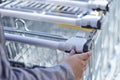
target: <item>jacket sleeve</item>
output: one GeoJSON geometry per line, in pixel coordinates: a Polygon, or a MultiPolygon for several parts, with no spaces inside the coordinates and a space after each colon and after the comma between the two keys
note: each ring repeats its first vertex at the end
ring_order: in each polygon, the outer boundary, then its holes
{"type": "Polygon", "coordinates": [[[30,69],[26,68],[23,68],[11,67],[8,61],[4,55],[3,52],[4,54],[4,49],[3,51],[1,47],[0,52],[1,52],[0,57],[0,80],[74,80],[74,76],[71,68],[67,63],[63,62],[57,65],[52,67],[42,68],[38,67],[30,69]]]}

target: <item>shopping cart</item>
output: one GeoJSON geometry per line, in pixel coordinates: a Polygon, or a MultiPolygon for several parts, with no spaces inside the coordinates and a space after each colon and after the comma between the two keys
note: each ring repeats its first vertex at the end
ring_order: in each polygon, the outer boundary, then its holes
{"type": "MultiPolygon", "coordinates": [[[[2,20],[3,20],[4,25],[4,29],[7,34],[5,34],[7,39],[12,40],[12,43],[11,41],[6,43],[8,51],[9,58],[14,60],[16,61],[20,61],[25,62],[25,64],[29,66],[36,65],[47,66],[51,66],[55,64],[60,61],[60,59],[64,57],[64,55],[68,55],[64,51],[56,50],[57,49],[52,49],[40,47],[33,45],[25,44],[24,42],[22,43],[15,42],[15,39],[13,40],[14,35],[12,34],[17,34],[19,38],[27,37],[41,39],[63,42],[68,40],[70,37],[74,36],[78,31],[77,37],[81,37],[87,39],[91,36],[93,40],[92,41],[92,47],[89,48],[92,49],[92,53],[93,53],[89,63],[88,68],[85,73],[84,80],[102,80],[106,79],[108,80],[113,79],[116,75],[117,77],[120,70],[118,68],[120,63],[116,64],[116,63],[119,58],[115,56],[119,56],[117,49],[118,49],[119,45],[119,44],[115,45],[115,43],[110,49],[106,49],[106,43],[108,43],[109,44],[105,35],[109,35],[110,38],[114,37],[113,36],[109,31],[107,27],[104,27],[109,24],[104,25],[102,28],[105,31],[97,30],[97,31],[94,29],[101,29],[101,25],[99,26],[95,24],[101,23],[102,16],[97,12],[90,9],[86,9],[86,10],[83,9],[85,5],[84,5],[82,9],[77,6],[70,6],[72,5],[65,6],[66,4],[65,5],[57,4],[55,5],[48,1],[44,2],[25,1],[19,0],[17,1],[13,0],[9,1],[8,1],[1,5],[2,20]],[[77,20],[80,21],[84,20],[86,22],[84,23],[76,24],[77,20]],[[96,32],[90,35],[88,35],[92,32],[91,31],[96,32]],[[8,18],[11,22],[9,23],[7,22],[8,18]],[[107,52],[108,50],[111,54],[106,54],[107,52]],[[61,26],[67,26],[67,28],[63,27],[58,27],[61,26]],[[111,62],[109,61],[113,61],[114,65],[114,67],[111,62]],[[116,45],[115,49],[111,49],[116,45]],[[39,19],[38,17],[42,18],[43,20],[39,19]],[[114,51],[115,50],[115,55],[113,55],[114,51]],[[88,19],[88,15],[91,17],[88,19]],[[84,28],[90,28],[88,29],[82,29],[84,28]],[[101,39],[105,39],[107,41],[105,41],[101,39]],[[7,35],[9,34],[7,33],[11,34],[13,35],[7,35]],[[94,23],[94,25],[90,24],[94,23]],[[109,70],[111,71],[109,74],[109,70]],[[110,57],[113,56],[113,58],[110,57]],[[36,15],[38,16],[33,16],[36,15]],[[93,19],[94,16],[94,21],[93,19]],[[45,29],[47,28],[48,30],[45,29]],[[117,71],[116,73],[114,72],[117,71]]],[[[116,27],[115,35],[117,35],[120,29],[116,27]]],[[[106,9],[106,5],[105,4],[104,9],[105,10],[106,9]]],[[[117,39],[113,40],[117,43],[117,39]]],[[[67,2],[65,2],[69,4],[71,3],[67,2]]],[[[119,0],[118,0],[118,4],[119,2],[119,0]]],[[[113,43],[113,41],[110,42],[113,43]]]]}

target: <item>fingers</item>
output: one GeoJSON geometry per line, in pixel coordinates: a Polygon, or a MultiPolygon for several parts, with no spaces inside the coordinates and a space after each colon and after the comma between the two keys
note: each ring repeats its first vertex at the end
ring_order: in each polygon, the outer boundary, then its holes
{"type": "Polygon", "coordinates": [[[88,62],[88,60],[84,61],[82,61],[83,65],[83,70],[87,70],[86,69],[88,62]]]}
{"type": "Polygon", "coordinates": [[[78,57],[81,59],[86,60],[91,56],[91,52],[85,52],[87,53],[78,54],[78,57]]]}
{"type": "Polygon", "coordinates": [[[75,76],[76,80],[80,80],[81,77],[82,79],[82,74],[83,76],[85,69],[86,71],[87,65],[89,60],[88,60],[91,54],[92,53],[88,52],[80,54],[75,54],[74,48],[73,51],[72,49],[68,58],[64,59],[64,61],[68,63],[71,67],[75,76]],[[71,55],[71,56],[70,57],[70,55],[71,55]]]}
{"type": "Polygon", "coordinates": [[[70,53],[70,57],[71,56],[75,54],[75,50],[73,48],[70,53]]]}

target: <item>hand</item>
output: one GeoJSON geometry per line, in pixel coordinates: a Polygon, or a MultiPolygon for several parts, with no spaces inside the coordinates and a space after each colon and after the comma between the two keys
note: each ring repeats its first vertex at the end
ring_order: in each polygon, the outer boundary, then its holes
{"type": "Polygon", "coordinates": [[[71,67],[75,76],[75,78],[76,80],[80,80],[81,77],[82,79],[83,74],[86,69],[87,64],[90,56],[91,54],[92,53],[88,52],[80,54],[75,54],[75,51],[73,50],[69,53],[73,56],[71,56],[64,58],[63,62],[64,61],[67,62],[71,67]]]}

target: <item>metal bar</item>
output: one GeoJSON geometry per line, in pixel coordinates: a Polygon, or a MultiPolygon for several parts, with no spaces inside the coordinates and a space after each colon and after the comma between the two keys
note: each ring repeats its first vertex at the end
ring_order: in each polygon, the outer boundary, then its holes
{"type": "Polygon", "coordinates": [[[3,47],[5,43],[4,33],[2,25],[1,13],[0,15],[0,45],[1,43],[3,47]]]}
{"type": "Polygon", "coordinates": [[[75,48],[73,49],[77,50],[75,51],[80,53],[84,51],[84,47],[85,49],[86,48],[87,51],[88,48],[87,47],[88,45],[85,44],[88,43],[88,40],[85,38],[77,37],[73,37],[69,39],[68,40],[63,42],[62,40],[62,42],[58,41],[48,40],[44,39],[40,39],[31,37],[26,37],[18,35],[5,33],[5,36],[6,40],[18,42],[29,44],[38,46],[45,47],[53,49],[58,49],[62,51],[67,51],[68,53],[71,49],[75,48]],[[86,46],[86,47],[85,47],[85,45],[86,45],[86,46]]]}
{"type": "Polygon", "coordinates": [[[68,39],[62,36],[48,33],[43,32],[31,31],[24,31],[20,30],[12,29],[8,27],[4,26],[4,30],[8,32],[12,32],[25,34],[37,36],[49,38],[61,40],[65,41],[66,40],[68,39]]]}
{"type": "Polygon", "coordinates": [[[22,36],[18,35],[16,35],[5,33],[5,36],[6,40],[19,42],[33,45],[45,47],[56,49],[58,48],[59,44],[59,42],[55,41],[48,40],[35,38],[27,37],[22,36]]]}
{"type": "Polygon", "coordinates": [[[38,21],[42,21],[56,23],[60,23],[73,24],[74,24],[75,26],[77,19],[71,18],[62,17],[58,16],[47,15],[43,14],[31,13],[24,12],[18,11],[9,10],[5,9],[0,9],[2,16],[9,16],[19,18],[33,20],[38,21]]]}
{"type": "Polygon", "coordinates": [[[97,29],[100,28],[101,24],[100,26],[100,22],[101,16],[96,16],[88,15],[79,19],[73,18],[64,17],[60,16],[48,15],[44,14],[32,13],[25,12],[10,10],[4,9],[0,9],[2,16],[9,16],[19,18],[25,19],[38,21],[42,21],[54,23],[59,23],[68,24],[80,26],[85,26],[83,27],[90,26],[87,28],[93,28],[97,29]]]}

